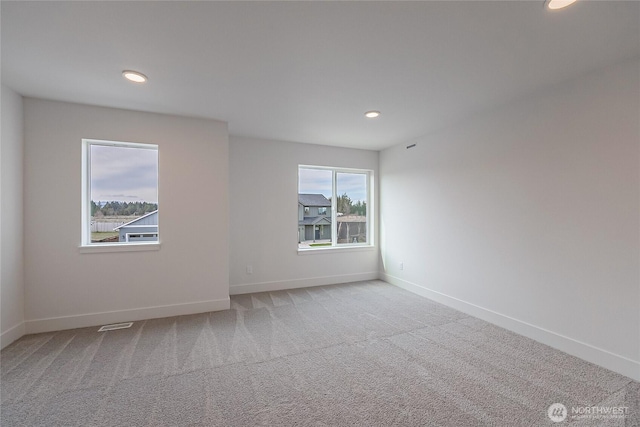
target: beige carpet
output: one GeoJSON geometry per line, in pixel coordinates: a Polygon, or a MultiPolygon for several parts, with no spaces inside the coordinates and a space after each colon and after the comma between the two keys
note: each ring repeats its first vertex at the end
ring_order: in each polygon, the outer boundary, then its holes
{"type": "Polygon", "coordinates": [[[131,329],[99,333],[97,327],[26,336],[1,352],[1,426],[279,426],[302,425],[325,426],[538,426],[567,424],[577,426],[640,426],[640,384],[624,377],[385,283],[375,281],[232,297],[230,311],[136,322],[131,329]],[[557,424],[548,417],[547,408],[555,402],[571,406],[627,406],[627,417],[611,419],[569,419],[557,424]]]}

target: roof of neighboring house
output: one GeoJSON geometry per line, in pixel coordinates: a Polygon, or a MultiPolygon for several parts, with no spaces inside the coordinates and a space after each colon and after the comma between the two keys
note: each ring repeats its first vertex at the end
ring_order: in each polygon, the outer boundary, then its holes
{"type": "Polygon", "coordinates": [[[142,216],[126,223],[114,228],[114,231],[118,230],[123,227],[128,226],[137,222],[141,221],[141,220],[157,213],[158,211],[159,210],[155,210],[142,216]]]}
{"type": "Polygon", "coordinates": [[[327,199],[324,195],[320,194],[299,194],[299,203],[305,206],[309,206],[330,207],[331,205],[331,201],[327,199]]]}
{"type": "Polygon", "coordinates": [[[301,221],[299,221],[299,225],[316,225],[320,223],[324,220],[325,224],[331,224],[331,218],[329,217],[321,216],[317,216],[315,217],[306,217],[301,221]]]}

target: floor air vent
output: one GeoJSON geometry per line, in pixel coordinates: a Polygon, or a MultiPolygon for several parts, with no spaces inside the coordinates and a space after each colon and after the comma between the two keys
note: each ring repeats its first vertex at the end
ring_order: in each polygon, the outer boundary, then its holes
{"type": "Polygon", "coordinates": [[[133,324],[133,322],[129,322],[125,323],[120,323],[102,326],[98,331],[99,332],[109,331],[114,330],[130,328],[133,324]]]}

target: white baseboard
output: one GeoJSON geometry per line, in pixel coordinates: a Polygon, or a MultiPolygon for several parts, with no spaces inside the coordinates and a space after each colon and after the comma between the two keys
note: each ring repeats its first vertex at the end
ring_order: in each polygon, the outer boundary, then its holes
{"type": "Polygon", "coordinates": [[[20,322],[20,323],[12,327],[5,331],[0,334],[0,350],[6,347],[13,342],[22,337],[26,333],[25,322],[20,322]]]}
{"type": "Polygon", "coordinates": [[[381,272],[379,278],[389,283],[448,306],[506,329],[545,344],[564,352],[634,379],[640,382],[640,362],[628,358],[571,338],[522,321],[467,302],[385,273],[381,272]]]}
{"type": "Polygon", "coordinates": [[[26,333],[30,334],[102,325],[130,321],[138,321],[148,319],[170,317],[174,316],[195,314],[213,311],[226,310],[230,308],[230,299],[228,298],[198,302],[149,307],[134,309],[85,314],[41,319],[29,320],[25,322],[26,326],[26,333]]]}
{"type": "Polygon", "coordinates": [[[375,280],[379,278],[379,272],[368,272],[362,273],[340,275],[288,280],[275,281],[247,284],[231,285],[229,290],[230,295],[234,295],[259,292],[270,292],[274,291],[308,287],[345,283],[368,280],[375,280]]]}

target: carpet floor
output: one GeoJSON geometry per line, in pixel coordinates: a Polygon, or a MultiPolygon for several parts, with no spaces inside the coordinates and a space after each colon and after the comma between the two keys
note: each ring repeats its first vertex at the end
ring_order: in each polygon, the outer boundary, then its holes
{"type": "Polygon", "coordinates": [[[25,336],[1,351],[1,426],[293,426],[538,426],[555,425],[546,412],[552,403],[561,403],[570,409],[564,423],[574,426],[640,426],[640,383],[381,281],[368,282],[231,296],[231,310],[135,322],[131,329],[103,332],[88,328],[25,336]],[[572,417],[571,407],[626,407],[624,417],[572,417]]]}

